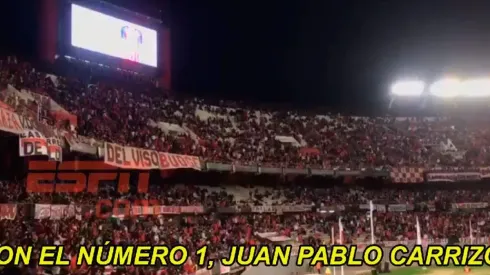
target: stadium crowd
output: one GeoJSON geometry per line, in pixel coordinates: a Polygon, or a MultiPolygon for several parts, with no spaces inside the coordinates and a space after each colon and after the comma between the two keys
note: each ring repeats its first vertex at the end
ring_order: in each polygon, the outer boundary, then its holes
{"type": "MultiPolygon", "coordinates": [[[[455,118],[359,117],[334,114],[323,115],[305,114],[300,112],[251,108],[242,104],[222,101],[212,102],[194,98],[180,99],[168,97],[151,82],[141,80],[127,74],[108,75],[106,69],[80,64],[75,65],[59,61],[56,75],[39,72],[29,64],[12,57],[2,62],[1,81],[5,88],[8,83],[20,91],[24,90],[49,97],[70,113],[78,117],[77,134],[102,141],[111,141],[119,144],[199,156],[205,160],[224,163],[259,164],[263,166],[333,168],[354,169],[372,167],[420,166],[433,167],[468,167],[489,164],[489,135],[486,127],[481,127],[484,121],[461,117],[455,118]]],[[[48,113],[41,97],[37,96],[35,102],[10,98],[4,94],[4,100],[14,103],[17,110],[37,116],[39,111],[48,113]]]]}
{"type": "MultiPolygon", "coordinates": [[[[193,98],[181,99],[166,96],[151,82],[131,74],[109,72],[102,68],[60,60],[54,69],[48,73],[39,71],[30,64],[11,56],[0,62],[1,100],[16,112],[33,120],[43,133],[64,130],[94,141],[104,141],[161,151],[200,156],[203,160],[220,163],[257,164],[273,167],[305,167],[333,169],[389,168],[398,166],[433,167],[444,169],[478,167],[490,164],[490,133],[482,121],[460,118],[410,118],[380,117],[374,118],[334,115],[315,115],[292,111],[271,110],[222,101],[212,102],[193,98]],[[55,104],[76,117],[76,124],[49,115],[55,104]]],[[[365,244],[370,242],[370,225],[365,206],[371,200],[378,206],[397,205],[414,206],[397,212],[384,208],[375,208],[375,235],[378,243],[416,240],[415,217],[419,217],[425,240],[441,240],[456,236],[469,236],[472,223],[472,236],[486,238],[490,230],[490,216],[486,204],[473,211],[464,211],[453,205],[490,202],[490,190],[466,186],[458,188],[397,188],[367,189],[355,186],[319,188],[286,181],[275,188],[252,186],[231,188],[225,185],[220,188],[205,185],[206,177],[201,174],[176,184],[160,184],[164,179],[150,186],[150,191],[143,197],[137,194],[120,194],[109,188],[96,194],[26,194],[25,180],[3,180],[0,185],[0,203],[5,205],[16,204],[15,215],[0,220],[0,242],[12,245],[35,245],[37,254],[42,244],[64,244],[67,258],[76,259],[76,249],[82,245],[98,245],[108,240],[116,244],[153,244],[184,245],[194,252],[203,245],[209,245],[212,258],[220,258],[231,245],[242,244],[251,245],[268,243],[267,239],[261,238],[257,233],[276,232],[296,243],[319,245],[332,242],[330,231],[339,232],[338,217],[343,217],[345,243],[365,244]],[[114,200],[120,197],[133,201],[141,198],[156,200],[163,206],[202,207],[203,211],[175,213],[171,215],[138,215],[129,217],[114,215],[108,220],[95,216],[93,207],[101,198],[114,200]],[[35,204],[68,205],[80,208],[87,206],[88,211],[60,217],[36,217],[35,204]],[[310,206],[307,210],[287,212],[275,211],[252,211],[252,206],[303,206],[310,206]]],[[[141,267],[133,268],[71,266],[47,270],[35,265],[23,268],[27,274],[101,274],[194,274],[201,268],[194,265],[197,259],[193,256],[183,267],[141,267]]],[[[214,183],[229,183],[226,179],[214,183]]]]}
{"type": "MultiPolygon", "coordinates": [[[[414,205],[416,208],[399,211],[376,209],[374,216],[376,242],[389,246],[416,239],[415,216],[419,218],[427,242],[444,242],[454,236],[465,238],[470,235],[469,223],[473,226],[472,237],[486,240],[489,231],[490,217],[486,209],[468,209],[458,210],[445,208],[444,204],[463,202],[467,203],[487,201],[490,191],[476,193],[469,189],[461,189],[457,192],[436,190],[417,191],[388,189],[382,190],[368,190],[357,187],[320,189],[300,187],[275,188],[259,187],[236,189],[192,185],[152,186],[150,194],[162,204],[169,206],[207,206],[209,210],[201,213],[186,213],[163,215],[138,215],[126,216],[114,215],[103,218],[94,214],[93,208],[73,215],[38,217],[33,204],[53,204],[75,205],[85,208],[81,203],[94,204],[96,199],[121,197],[114,190],[106,189],[96,195],[85,194],[81,197],[65,194],[27,194],[22,182],[2,182],[0,203],[17,203],[16,216],[0,220],[0,238],[2,244],[17,245],[34,245],[38,253],[40,245],[63,244],[66,248],[67,259],[76,259],[75,252],[80,245],[97,245],[109,241],[116,244],[152,244],[183,245],[193,252],[203,245],[208,245],[211,258],[222,258],[231,245],[255,245],[271,243],[256,233],[274,232],[289,239],[294,243],[318,245],[331,243],[331,229],[339,230],[337,217],[341,216],[344,228],[344,243],[358,244],[360,248],[370,243],[370,225],[365,208],[358,205],[372,199],[376,205],[392,203],[414,205]],[[260,205],[296,205],[311,202],[312,210],[293,213],[263,212],[220,212],[233,206],[260,205]],[[324,205],[341,204],[345,207],[331,212],[322,211],[324,205]]],[[[193,256],[180,270],[175,267],[149,267],[123,271],[128,273],[147,274],[154,272],[161,274],[193,274],[199,268],[192,264],[198,260],[193,256]]],[[[72,265],[66,271],[72,274],[86,272],[85,268],[72,265]]],[[[93,267],[92,274],[105,269],[93,267]]],[[[336,243],[341,240],[336,236],[336,243]]]]}

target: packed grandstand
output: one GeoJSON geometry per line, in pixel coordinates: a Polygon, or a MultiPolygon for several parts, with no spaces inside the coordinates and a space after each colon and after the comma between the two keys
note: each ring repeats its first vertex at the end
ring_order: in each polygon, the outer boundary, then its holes
{"type": "MultiPolygon", "coordinates": [[[[485,121],[471,118],[433,117],[420,118],[394,117],[355,117],[336,114],[305,114],[291,110],[260,109],[224,101],[214,102],[193,98],[169,97],[150,80],[73,61],[60,59],[49,70],[43,71],[14,56],[8,56],[0,62],[1,102],[2,167],[0,187],[0,242],[16,246],[33,245],[37,248],[47,244],[65,245],[67,258],[76,259],[77,247],[84,245],[97,245],[109,241],[115,244],[181,244],[194,251],[204,245],[209,245],[213,258],[221,258],[230,246],[285,243],[318,245],[339,242],[331,236],[332,229],[338,233],[338,217],[342,217],[344,225],[344,242],[362,247],[370,242],[370,225],[366,213],[372,200],[375,206],[375,241],[388,247],[402,243],[414,243],[416,238],[415,217],[419,217],[425,243],[447,243],[452,237],[468,243],[472,224],[472,239],[487,245],[489,215],[490,189],[484,185],[490,165],[490,133],[485,121]],[[109,184],[96,193],[26,193],[26,179],[29,161],[47,159],[45,155],[56,162],[108,159],[103,156],[106,144],[198,157],[201,167],[196,169],[151,170],[149,193],[121,193],[109,184]],[[113,212],[107,220],[96,217],[94,208],[99,199],[122,199],[133,201],[143,199],[157,200],[161,207],[152,214],[140,215],[134,212],[128,215],[113,212]],[[35,152],[19,144],[32,137],[50,139],[49,146],[59,147],[60,156],[50,150],[35,152]]],[[[163,266],[133,267],[89,267],[72,265],[61,268],[43,268],[34,264],[23,268],[29,274],[112,274],[218,274],[243,272],[240,267],[220,267],[216,270],[204,271],[191,260],[182,267],[163,266]]]]}

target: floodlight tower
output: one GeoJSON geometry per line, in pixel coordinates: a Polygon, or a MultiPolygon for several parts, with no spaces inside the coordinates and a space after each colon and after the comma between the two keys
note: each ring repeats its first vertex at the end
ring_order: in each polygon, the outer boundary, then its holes
{"type": "Polygon", "coordinates": [[[407,80],[403,81],[398,81],[392,84],[390,91],[390,95],[391,99],[389,105],[389,109],[391,109],[393,103],[398,99],[404,99],[402,100],[411,99],[418,99],[423,95],[426,90],[426,85],[424,81],[416,80],[407,80]]]}

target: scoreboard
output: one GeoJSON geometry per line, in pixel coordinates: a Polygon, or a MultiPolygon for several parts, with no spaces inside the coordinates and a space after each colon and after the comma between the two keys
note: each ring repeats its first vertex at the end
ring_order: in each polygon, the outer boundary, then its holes
{"type": "Polygon", "coordinates": [[[54,61],[55,56],[67,56],[115,68],[131,70],[155,77],[164,88],[170,89],[171,69],[170,38],[170,30],[162,23],[161,19],[152,18],[113,5],[102,1],[85,0],[87,1],[48,0],[43,2],[43,7],[41,19],[40,52],[41,56],[50,61],[54,61]]]}

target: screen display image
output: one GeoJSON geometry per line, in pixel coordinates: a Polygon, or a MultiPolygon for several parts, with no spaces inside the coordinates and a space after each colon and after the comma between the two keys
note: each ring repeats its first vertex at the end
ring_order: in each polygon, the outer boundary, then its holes
{"type": "Polygon", "coordinates": [[[73,4],[71,5],[71,42],[72,46],[115,57],[132,61],[153,67],[157,67],[157,31],[141,26],[86,8],[73,4]]]}

